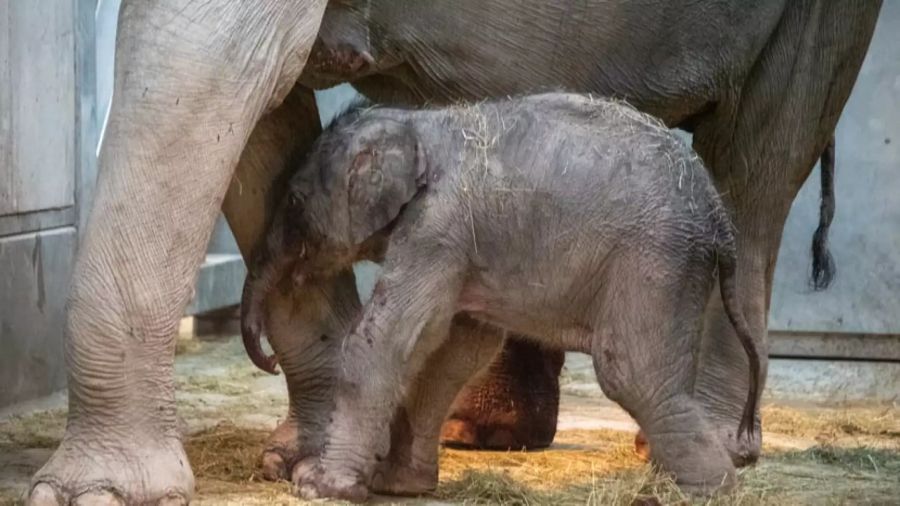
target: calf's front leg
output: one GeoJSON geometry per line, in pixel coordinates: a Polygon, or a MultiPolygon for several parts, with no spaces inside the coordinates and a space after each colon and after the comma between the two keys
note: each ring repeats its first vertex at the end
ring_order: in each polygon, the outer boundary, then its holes
{"type": "MultiPolygon", "coordinates": [[[[372,298],[365,307],[361,321],[345,340],[335,398],[335,408],[319,464],[311,468],[295,470],[294,481],[300,496],[309,499],[326,497],[356,501],[365,500],[368,495],[368,485],[377,463],[387,458],[390,445],[390,425],[396,409],[406,394],[407,385],[446,338],[461,285],[462,270],[446,252],[445,248],[400,248],[389,252],[382,277],[376,285],[372,298]]],[[[406,244],[418,242],[409,239],[406,244]]]]}
{"type": "Polygon", "coordinates": [[[438,482],[438,459],[439,441],[442,425],[451,406],[465,385],[475,377],[480,378],[487,373],[488,365],[495,356],[503,343],[505,331],[492,325],[479,322],[463,314],[458,314],[453,319],[448,339],[430,356],[409,390],[404,402],[396,411],[391,427],[391,439],[389,456],[377,464],[371,484],[372,492],[399,495],[418,495],[435,489],[438,482]]]}
{"type": "Polygon", "coordinates": [[[349,331],[353,320],[361,313],[352,270],[347,269],[327,282],[305,285],[303,290],[285,294],[273,294],[269,301],[268,320],[269,338],[286,378],[289,399],[287,416],[270,435],[263,450],[262,463],[264,477],[272,480],[289,478],[294,467],[306,459],[318,457],[325,436],[328,420],[333,408],[333,398],[340,348],[340,339],[349,331]]]}
{"type": "MultiPolygon", "coordinates": [[[[271,480],[288,479],[295,463],[318,452],[330,411],[338,342],[361,310],[356,292],[353,273],[348,269],[327,282],[308,285],[301,290],[282,293],[277,290],[269,295],[267,336],[286,380],[289,400],[287,415],[267,439],[261,459],[264,477],[271,480]]],[[[297,84],[280,106],[262,117],[255,127],[242,154],[222,207],[242,254],[248,263],[263,237],[271,211],[283,196],[284,185],[279,183],[292,163],[292,158],[305,151],[320,132],[319,117],[313,92],[297,84]]]]}

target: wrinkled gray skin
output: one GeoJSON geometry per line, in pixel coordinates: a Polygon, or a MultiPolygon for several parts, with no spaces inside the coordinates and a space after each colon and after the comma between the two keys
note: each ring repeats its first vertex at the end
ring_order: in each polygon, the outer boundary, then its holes
{"type": "MultiPolygon", "coordinates": [[[[471,106],[437,110],[365,109],[349,113],[323,134],[294,178],[245,293],[243,319],[255,331],[262,320],[264,298],[274,287],[272,280],[292,279],[302,291],[305,281],[330,277],[360,259],[383,260],[385,269],[363,314],[342,343],[335,404],[319,464],[308,463],[295,476],[297,488],[305,498],[327,497],[362,501],[376,468],[392,452],[389,428],[398,405],[408,415],[407,385],[425,389],[441,379],[415,382],[433,351],[468,345],[447,337],[457,313],[516,332],[527,332],[549,347],[591,353],[601,388],[635,418],[651,442],[651,458],[681,485],[703,493],[735,484],[734,464],[692,392],[694,353],[717,268],[725,307],[749,359],[750,388],[739,433],[753,427],[759,384],[759,358],[755,341],[736,307],[734,233],[721,201],[699,158],[661,123],[625,105],[581,95],[555,93],[471,106]]],[[[438,448],[438,434],[411,425],[419,447],[438,448]]]]}
{"type": "MultiPolygon", "coordinates": [[[[176,430],[173,363],[176,330],[220,208],[224,211],[245,258],[258,246],[274,205],[284,192],[277,175],[291,154],[309,145],[318,132],[318,115],[309,89],[295,86],[314,44],[326,5],[325,0],[157,0],[123,0],[119,22],[113,103],[100,156],[97,191],[73,276],[65,336],[68,365],[68,424],[60,447],[32,480],[32,504],[184,503],[193,494],[193,477],[176,430]]],[[[744,310],[755,334],[763,329],[782,226],[792,201],[835,125],[866,53],[880,1],[646,2],[464,0],[420,2],[372,0],[367,7],[372,30],[351,15],[349,29],[338,29],[340,18],[329,16],[321,40],[370,44],[375,68],[340,69],[347,78],[372,74],[356,84],[381,99],[390,86],[413,91],[398,96],[434,101],[513,94],[547,86],[627,97],[640,108],[694,129],[695,145],[733,209],[739,231],[737,278],[744,310]]],[[[269,469],[291,469],[281,456],[296,457],[303,435],[319,433],[321,395],[309,386],[309,359],[295,342],[337,334],[358,309],[351,271],[329,285],[269,298],[269,336],[289,384],[290,408],[285,421],[270,438],[269,469]]],[[[739,459],[758,454],[760,441],[734,438],[745,390],[743,353],[725,333],[731,332],[716,296],[712,298],[694,393],[730,453],[739,459]],[[737,378],[720,390],[720,378],[737,378]]],[[[324,67],[303,77],[308,84],[326,85],[336,74],[324,67]]]]}
{"type": "MultiPolygon", "coordinates": [[[[784,224],[793,199],[831,135],[866,50],[881,2],[714,2],[686,4],[682,2],[516,2],[515,8],[505,1],[427,2],[375,0],[342,0],[328,3],[318,39],[300,83],[321,88],[346,80],[374,100],[391,103],[436,103],[524,93],[555,87],[627,98],[634,105],[694,134],[694,146],[712,172],[733,213],[740,236],[738,244],[738,273],[743,308],[755,333],[764,335],[774,269],[784,224]]],[[[731,332],[720,301],[715,294],[709,305],[700,356],[703,366],[696,377],[696,397],[704,404],[736,464],[754,463],[759,454],[760,438],[737,438],[733,430],[745,386],[734,372],[746,366],[740,347],[717,334],[731,332]]],[[[817,240],[813,245],[815,286],[823,287],[831,270],[823,242],[817,240]]],[[[519,371],[519,376],[492,378],[494,392],[506,392],[529,371],[519,371]]],[[[484,427],[474,427],[469,432],[483,432],[484,427]]]]}

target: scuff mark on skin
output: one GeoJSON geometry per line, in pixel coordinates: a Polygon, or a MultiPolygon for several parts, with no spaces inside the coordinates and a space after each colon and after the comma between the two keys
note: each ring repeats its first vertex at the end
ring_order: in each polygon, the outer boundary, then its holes
{"type": "Polygon", "coordinates": [[[318,49],[312,59],[312,65],[317,72],[328,73],[334,73],[339,76],[344,76],[358,72],[366,66],[374,66],[375,62],[374,58],[369,51],[347,46],[344,46],[336,48],[318,49]]]}

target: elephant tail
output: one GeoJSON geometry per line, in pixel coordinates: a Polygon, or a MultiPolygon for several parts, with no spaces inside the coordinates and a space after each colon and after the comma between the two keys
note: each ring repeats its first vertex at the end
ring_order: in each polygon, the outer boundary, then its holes
{"type": "Polygon", "coordinates": [[[834,260],[827,246],[829,228],[833,220],[835,209],[834,180],[835,148],[835,138],[833,133],[820,158],[821,187],[819,224],[814,234],[811,247],[812,263],[811,283],[814,290],[819,291],[827,289],[835,276],[836,270],[834,260]]]}
{"type": "Polygon", "coordinates": [[[717,248],[716,252],[721,296],[725,311],[748,358],[749,370],[749,390],[738,430],[738,438],[744,431],[752,437],[755,427],[755,417],[761,386],[761,372],[759,343],[754,337],[741,309],[736,283],[736,248],[733,227],[724,209],[719,209],[718,215],[717,248]]]}

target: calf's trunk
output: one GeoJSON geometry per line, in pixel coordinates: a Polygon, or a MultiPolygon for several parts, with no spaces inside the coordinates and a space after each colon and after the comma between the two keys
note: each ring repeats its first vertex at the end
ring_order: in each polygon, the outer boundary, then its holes
{"type": "Polygon", "coordinates": [[[266,355],[261,346],[262,333],[265,327],[265,309],[264,305],[269,294],[275,286],[288,272],[289,268],[293,265],[292,258],[283,251],[284,248],[273,248],[268,244],[264,251],[258,254],[245,280],[242,294],[241,307],[241,330],[244,347],[252,363],[262,370],[274,375],[278,374],[276,367],[278,358],[274,355],[266,355]]]}

